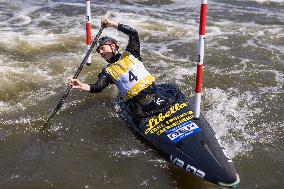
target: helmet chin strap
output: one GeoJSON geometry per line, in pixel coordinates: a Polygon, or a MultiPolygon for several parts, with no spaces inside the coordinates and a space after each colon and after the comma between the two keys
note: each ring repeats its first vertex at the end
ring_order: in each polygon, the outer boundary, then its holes
{"type": "Polygon", "coordinates": [[[110,45],[112,52],[112,53],[114,57],[117,53],[117,50],[115,49],[110,45]],[[114,52],[114,50],[115,50],[115,51],[114,52]]]}
{"type": "Polygon", "coordinates": [[[118,50],[113,48],[110,43],[109,45],[112,51],[112,55],[114,55],[108,60],[106,61],[109,63],[113,63],[112,60],[116,55],[119,51],[118,50]]]}

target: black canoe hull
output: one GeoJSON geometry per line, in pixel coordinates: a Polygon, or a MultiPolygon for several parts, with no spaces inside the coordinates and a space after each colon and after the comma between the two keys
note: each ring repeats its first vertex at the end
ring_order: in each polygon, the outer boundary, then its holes
{"type": "Polygon", "coordinates": [[[227,187],[235,187],[239,185],[240,180],[231,158],[227,154],[224,148],[216,138],[216,135],[202,114],[199,119],[193,119],[193,104],[189,99],[184,96],[176,86],[168,84],[158,85],[159,90],[163,90],[164,93],[174,94],[171,98],[175,98],[174,103],[162,112],[158,112],[154,115],[138,119],[127,113],[129,115],[123,117],[127,119],[133,129],[143,138],[160,152],[164,157],[175,165],[194,175],[202,178],[213,183],[227,187]]]}

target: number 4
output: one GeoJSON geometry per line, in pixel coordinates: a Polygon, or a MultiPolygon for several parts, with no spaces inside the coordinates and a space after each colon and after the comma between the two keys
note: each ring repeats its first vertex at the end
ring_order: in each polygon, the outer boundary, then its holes
{"type": "Polygon", "coordinates": [[[136,77],[130,70],[129,72],[129,81],[131,82],[135,80],[138,81],[137,75],[136,77]]]}

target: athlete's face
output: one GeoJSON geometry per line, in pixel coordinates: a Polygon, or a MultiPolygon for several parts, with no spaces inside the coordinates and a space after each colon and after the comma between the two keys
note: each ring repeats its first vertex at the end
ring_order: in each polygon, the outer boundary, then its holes
{"type": "Polygon", "coordinates": [[[99,52],[100,56],[106,60],[107,61],[111,59],[113,55],[113,51],[115,51],[115,46],[116,48],[115,44],[108,45],[107,43],[107,45],[103,45],[99,48],[99,52]]]}

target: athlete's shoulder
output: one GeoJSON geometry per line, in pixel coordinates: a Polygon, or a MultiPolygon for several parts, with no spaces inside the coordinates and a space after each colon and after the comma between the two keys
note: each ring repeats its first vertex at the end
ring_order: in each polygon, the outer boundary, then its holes
{"type": "Polygon", "coordinates": [[[112,64],[108,64],[106,67],[102,68],[102,69],[98,76],[99,78],[107,80],[112,84],[113,84],[113,81],[110,76],[107,70],[107,66],[108,67],[112,64]]]}
{"type": "Polygon", "coordinates": [[[98,76],[101,77],[109,75],[107,71],[107,68],[109,65],[106,66],[101,69],[101,71],[98,76]]]}

